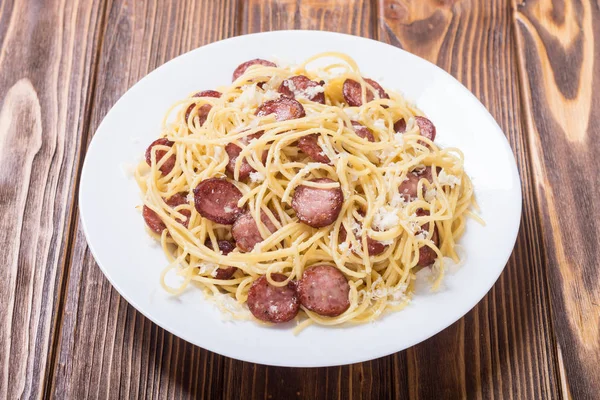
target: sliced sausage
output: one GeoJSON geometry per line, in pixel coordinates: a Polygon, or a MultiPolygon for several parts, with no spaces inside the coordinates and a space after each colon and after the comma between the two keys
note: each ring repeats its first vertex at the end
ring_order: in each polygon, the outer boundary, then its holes
{"type": "Polygon", "coordinates": [[[248,68],[253,65],[260,65],[272,67],[276,67],[276,64],[267,60],[256,58],[258,59],[253,59],[245,62],[239,65],[234,71],[232,78],[232,82],[236,80],[245,73],[248,68]]]}
{"type": "Polygon", "coordinates": [[[310,157],[313,161],[326,164],[331,165],[331,161],[328,156],[324,154],[323,150],[318,143],[318,134],[312,134],[303,137],[299,139],[297,145],[299,149],[310,157]]]}
{"type": "MultiPolygon", "coordinates": [[[[148,207],[144,205],[142,213],[144,219],[148,227],[154,232],[158,234],[162,233],[166,226],[158,215],[158,214],[148,207]]],[[[185,194],[181,193],[177,193],[169,198],[164,202],[172,208],[175,208],[181,205],[188,204],[187,198],[185,194]]],[[[180,210],[179,213],[185,216],[185,220],[176,220],[187,228],[191,214],[190,210],[180,210]]]]}
{"type": "Polygon", "coordinates": [[[260,117],[269,115],[270,114],[275,114],[277,121],[283,121],[305,117],[306,115],[304,108],[297,100],[284,97],[277,99],[268,101],[260,105],[254,114],[260,117]]]}
{"type": "Polygon", "coordinates": [[[364,139],[366,139],[370,142],[374,142],[375,140],[374,136],[371,130],[367,127],[355,121],[351,121],[354,132],[360,137],[364,139]]]}
{"type": "Polygon", "coordinates": [[[303,75],[298,75],[284,80],[278,90],[283,96],[294,99],[297,95],[301,94],[305,98],[311,101],[323,104],[325,104],[325,95],[323,91],[316,90],[315,88],[322,88],[324,81],[318,82],[310,80],[309,78],[303,75]]]}
{"type": "Polygon", "coordinates": [[[418,197],[418,184],[421,179],[425,179],[429,182],[433,181],[431,167],[427,166],[424,170],[419,173],[415,172],[408,172],[407,176],[404,181],[400,184],[399,188],[399,192],[402,196],[405,202],[409,202],[412,201],[418,197]]]}
{"type": "Polygon", "coordinates": [[[427,118],[419,116],[416,116],[415,119],[416,124],[420,127],[420,135],[432,140],[433,142],[436,136],[436,129],[433,123],[427,118]]]}
{"type": "MultiPolygon", "coordinates": [[[[238,247],[245,252],[249,252],[253,250],[255,245],[263,241],[264,240],[262,236],[255,220],[249,211],[238,218],[233,225],[232,230],[232,234],[238,247]]],[[[263,212],[261,212],[261,220],[271,234],[277,230],[276,226],[271,221],[269,217],[263,212]]]]}
{"type": "MultiPolygon", "coordinates": [[[[233,143],[230,143],[225,146],[225,151],[228,153],[229,161],[226,167],[226,171],[233,177],[235,169],[235,165],[238,157],[242,150],[239,146],[233,143]]],[[[239,174],[239,181],[243,181],[247,179],[252,172],[256,172],[256,170],[250,165],[248,161],[244,158],[241,163],[239,174]]],[[[246,145],[253,139],[259,138],[265,132],[261,131],[256,133],[240,139],[241,142],[246,145]]],[[[262,160],[263,164],[265,163],[269,152],[265,150],[262,155],[262,160]]]]}
{"type": "MultiPolygon", "coordinates": [[[[231,266],[229,267],[222,267],[218,268],[215,275],[215,279],[224,280],[230,279],[238,268],[231,266]]],[[[218,248],[222,255],[227,255],[235,249],[235,244],[233,241],[225,240],[218,240],[217,242],[218,248]]],[[[211,240],[207,240],[204,244],[206,247],[213,248],[211,240]]]]}
{"type": "MultiPolygon", "coordinates": [[[[419,250],[419,257],[418,266],[429,266],[433,264],[437,256],[436,252],[428,246],[424,245],[419,250]]],[[[439,246],[439,238],[437,228],[434,223],[434,229],[431,240],[437,246],[439,246]]],[[[417,216],[421,216],[430,215],[429,211],[419,208],[416,212],[417,216]]],[[[422,227],[422,231],[423,230],[429,231],[429,223],[425,223],[422,227]]]]}
{"type": "MultiPolygon", "coordinates": [[[[203,125],[212,106],[209,104],[205,104],[199,108],[198,113],[200,121],[200,125],[203,125]]],[[[192,96],[195,97],[208,97],[219,98],[221,97],[221,93],[217,91],[211,90],[206,90],[197,93],[192,96]]],[[[187,109],[185,115],[185,121],[189,121],[189,117],[196,104],[197,103],[192,103],[187,109]]]]}
{"type": "MultiPolygon", "coordinates": [[[[160,138],[151,143],[147,149],[145,153],[145,158],[148,165],[151,166],[151,156],[152,148],[157,145],[172,147],[175,143],[165,138],[160,138]]],[[[172,170],[175,164],[176,160],[176,156],[173,154],[166,160],[159,169],[163,175],[168,175],[172,170]]],[[[157,164],[163,157],[168,152],[164,150],[156,150],[156,160],[157,164]]]]}
{"type": "MultiPolygon", "coordinates": [[[[367,236],[367,244],[368,256],[376,256],[384,252],[388,246],[382,243],[367,236]]],[[[345,242],[347,237],[347,233],[345,227],[342,225],[339,232],[338,239],[339,243],[345,242]]],[[[360,237],[356,239],[362,244],[362,240],[360,237]]]]}
{"type": "Polygon", "coordinates": [[[321,264],[307,268],[298,284],[298,292],[301,305],[307,309],[323,316],[335,317],[346,311],[350,307],[349,295],[350,287],[345,276],[334,266],[321,264]]]}
{"type": "Polygon", "coordinates": [[[204,90],[193,95],[193,97],[205,97],[220,98],[222,94],[221,92],[213,90],[204,90]]]}
{"type": "MultiPolygon", "coordinates": [[[[344,198],[343,193],[340,187],[325,189],[301,185],[296,188],[291,204],[301,222],[315,228],[320,228],[332,224],[337,218],[341,210],[344,198]]],[[[311,179],[311,182],[315,182],[330,183],[335,181],[328,178],[311,179]]]]}
{"type": "MultiPolygon", "coordinates": [[[[297,292],[295,281],[290,281],[286,286],[278,287],[270,285],[265,275],[261,276],[252,285],[249,290],[247,301],[248,307],[253,315],[258,319],[266,322],[277,323],[282,323],[292,320],[298,313],[300,304],[297,292]]],[[[288,278],[282,274],[275,273],[270,275],[273,281],[280,282],[284,281],[288,278]]]]}
{"type": "Polygon", "coordinates": [[[238,216],[242,215],[244,210],[236,205],[243,195],[238,188],[230,182],[222,178],[210,178],[200,182],[194,190],[195,207],[200,215],[216,223],[230,225],[234,223],[238,216]]]}
{"type": "Polygon", "coordinates": [[[404,118],[402,118],[400,119],[394,123],[394,131],[397,133],[404,133],[406,130],[406,122],[404,118]]]}
{"type": "MultiPolygon", "coordinates": [[[[197,113],[199,120],[200,127],[201,126],[206,122],[209,113],[212,108],[212,105],[208,104],[204,104],[198,109],[197,113]]],[[[189,106],[187,111],[186,112],[185,120],[188,121],[190,116],[190,114],[195,106],[195,104],[189,106]]]]}
{"type": "MultiPolygon", "coordinates": [[[[349,79],[345,79],[342,90],[344,98],[347,104],[351,106],[362,106],[362,91],[361,84],[355,80],[349,79]]],[[[367,82],[373,87],[375,88],[380,98],[389,99],[389,96],[379,84],[375,81],[367,78],[362,78],[367,82]]],[[[366,87],[366,98],[367,102],[372,101],[375,97],[373,91],[366,87]]]]}

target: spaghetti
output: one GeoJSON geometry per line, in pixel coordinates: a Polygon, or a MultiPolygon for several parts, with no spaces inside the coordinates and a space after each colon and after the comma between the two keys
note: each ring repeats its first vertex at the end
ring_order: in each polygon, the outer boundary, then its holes
{"type": "Polygon", "coordinates": [[[439,148],[435,142],[435,126],[399,94],[382,88],[377,82],[362,77],[355,61],[340,52],[315,55],[299,66],[281,67],[263,60],[253,60],[238,67],[231,85],[189,96],[173,105],[164,117],[161,138],[151,145],[135,173],[144,201],[144,216],[152,234],[158,236],[169,263],[160,278],[164,289],[177,296],[191,284],[197,286],[234,318],[250,318],[245,302],[258,320],[281,323],[295,317],[301,329],[313,323],[324,325],[373,321],[386,312],[400,310],[410,302],[416,272],[425,266],[435,271],[434,291],[443,279],[444,262],[460,262],[455,243],[464,234],[466,217],[479,218],[471,211],[476,207],[472,184],[463,167],[463,153],[455,148],[439,148]],[[173,272],[184,279],[179,287],[169,287],[164,279],[173,272]],[[337,297],[339,305],[328,304],[337,297]]]}

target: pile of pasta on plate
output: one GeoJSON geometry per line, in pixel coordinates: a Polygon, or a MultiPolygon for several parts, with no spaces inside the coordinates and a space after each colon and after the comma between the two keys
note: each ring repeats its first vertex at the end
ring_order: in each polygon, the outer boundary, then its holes
{"type": "Polygon", "coordinates": [[[284,66],[259,58],[242,63],[234,70],[231,84],[191,93],[166,110],[160,137],[147,148],[144,161],[136,168],[136,178],[143,195],[143,217],[150,233],[159,239],[168,261],[160,279],[165,289],[176,296],[191,286],[195,290],[203,290],[222,310],[236,318],[250,318],[271,324],[297,320],[297,331],[313,323],[324,325],[373,321],[386,312],[400,310],[409,303],[413,291],[416,272],[425,267],[435,272],[431,285],[434,290],[443,279],[444,263],[460,263],[455,244],[464,233],[466,217],[477,218],[472,184],[464,169],[461,150],[437,146],[435,124],[397,92],[382,87],[377,81],[363,76],[355,62],[343,53],[321,53],[299,65],[284,66]],[[168,286],[165,277],[174,273],[183,278],[180,287],[168,286]]]}

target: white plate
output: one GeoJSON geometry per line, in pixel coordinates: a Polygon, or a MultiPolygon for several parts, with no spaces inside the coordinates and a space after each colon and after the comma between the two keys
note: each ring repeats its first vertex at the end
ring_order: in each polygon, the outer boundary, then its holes
{"type": "Polygon", "coordinates": [[[405,349],[430,337],[461,318],[488,292],[505,266],[515,242],[521,214],[520,180],[513,155],[504,135],[490,114],[472,94],[451,76],[431,63],[392,46],[368,39],[334,33],[311,31],[279,31],[237,37],[214,43],[192,51],[161,66],[132,87],[114,106],[100,125],[89,147],[82,173],[80,192],[80,209],[83,228],[93,255],[109,281],[126,300],[152,321],[181,338],[211,351],[237,359],[263,364],[300,367],[329,366],[359,362],[387,355],[405,349]],[[298,62],[323,51],[345,52],[357,61],[364,76],[376,79],[385,87],[402,91],[436,124],[439,144],[458,147],[464,151],[467,171],[472,178],[486,228],[470,220],[462,242],[468,257],[465,266],[445,279],[445,290],[417,295],[407,309],[366,325],[331,328],[312,326],[295,337],[289,327],[269,328],[250,321],[238,322],[224,321],[221,312],[196,289],[189,290],[181,297],[172,297],[164,293],[159,284],[159,274],[167,262],[160,248],[146,233],[142,217],[135,207],[141,203],[138,187],[126,170],[140,161],[148,144],[158,137],[163,114],[172,103],[197,90],[210,89],[230,82],[232,72],[241,62],[258,57],[268,59],[277,58],[298,62]]]}

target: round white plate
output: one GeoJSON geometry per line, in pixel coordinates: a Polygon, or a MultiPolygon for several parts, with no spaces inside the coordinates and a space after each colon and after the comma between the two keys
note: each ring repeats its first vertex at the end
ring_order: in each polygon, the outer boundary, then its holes
{"type": "Polygon", "coordinates": [[[280,31],[236,37],[208,45],[185,54],[161,66],[133,86],[115,105],[102,122],[91,142],[83,168],[79,195],[82,225],[93,255],[109,281],[126,300],[152,321],[181,338],[211,351],[237,359],[263,364],[300,367],[341,365],[373,359],[405,349],[430,337],[461,318],[488,292],[505,266],[515,242],[521,214],[520,180],[513,155],[503,133],[489,113],[471,93],[450,75],[434,65],[398,48],[372,40],[337,33],[310,31],[280,31]],[[357,61],[364,76],[376,79],[385,87],[401,91],[419,107],[436,125],[438,134],[436,141],[445,146],[459,147],[464,153],[466,170],[472,178],[486,227],[470,221],[461,242],[467,253],[466,263],[456,272],[446,277],[444,289],[436,293],[421,291],[404,311],[388,315],[375,323],[332,328],[313,326],[294,336],[290,327],[265,327],[251,321],[235,322],[224,320],[220,311],[194,287],[179,297],[168,296],[159,285],[159,276],[167,261],[160,247],[146,233],[143,220],[136,206],[141,203],[140,192],[129,170],[141,160],[147,145],[159,136],[162,117],[170,105],[194,91],[213,88],[230,82],[232,72],[240,63],[253,58],[277,59],[299,62],[317,53],[327,51],[345,52],[357,61]]]}

